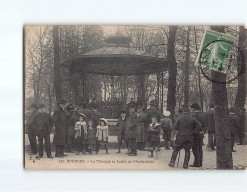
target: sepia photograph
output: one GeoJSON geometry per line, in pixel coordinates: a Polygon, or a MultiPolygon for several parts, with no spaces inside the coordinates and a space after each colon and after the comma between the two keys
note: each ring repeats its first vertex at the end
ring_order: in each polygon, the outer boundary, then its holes
{"type": "Polygon", "coordinates": [[[246,170],[247,164],[247,132],[246,113],[247,103],[246,99],[247,33],[247,26],[238,26],[172,25],[168,26],[162,25],[25,25],[23,31],[23,91],[24,95],[23,104],[23,155],[25,169],[49,169],[128,170],[246,170]]]}

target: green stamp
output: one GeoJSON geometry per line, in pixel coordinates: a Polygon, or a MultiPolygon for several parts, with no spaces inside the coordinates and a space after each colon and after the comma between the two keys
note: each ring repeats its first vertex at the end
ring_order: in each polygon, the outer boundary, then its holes
{"type": "Polygon", "coordinates": [[[213,70],[221,72],[226,73],[228,60],[230,56],[231,49],[234,42],[234,38],[225,34],[210,30],[206,30],[204,34],[204,35],[198,55],[196,61],[196,65],[207,67],[213,70]]]}

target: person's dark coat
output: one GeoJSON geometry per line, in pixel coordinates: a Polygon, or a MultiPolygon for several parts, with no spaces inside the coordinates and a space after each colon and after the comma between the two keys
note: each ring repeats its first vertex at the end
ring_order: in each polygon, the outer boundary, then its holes
{"type": "Polygon", "coordinates": [[[197,112],[194,112],[193,116],[201,123],[202,129],[201,129],[203,133],[199,134],[195,134],[195,137],[198,138],[203,138],[205,133],[206,133],[207,129],[208,129],[208,125],[207,118],[205,114],[206,113],[204,113],[200,111],[195,111],[197,112]]]}
{"type": "Polygon", "coordinates": [[[87,130],[87,141],[86,139],[87,144],[94,145],[96,144],[96,130],[93,126],[91,129],[88,125],[87,130]]]}
{"type": "Polygon", "coordinates": [[[119,118],[117,123],[116,125],[118,128],[118,142],[122,142],[121,141],[126,139],[126,131],[127,119],[125,116],[125,119],[119,118]]]}
{"type": "Polygon", "coordinates": [[[103,117],[101,113],[96,109],[94,110],[92,110],[91,117],[93,121],[94,126],[97,127],[95,126],[99,125],[99,122],[102,117],[103,117]]]}
{"type": "Polygon", "coordinates": [[[31,122],[34,116],[37,112],[36,110],[28,113],[27,112],[26,119],[26,133],[29,134],[36,134],[35,130],[33,127],[32,129],[31,122]]]}
{"type": "Polygon", "coordinates": [[[128,118],[127,116],[126,132],[126,137],[129,138],[137,138],[137,113],[132,113],[128,118]]]}
{"type": "Polygon", "coordinates": [[[54,139],[53,141],[55,145],[65,145],[67,140],[67,137],[66,137],[68,130],[68,121],[67,116],[65,112],[62,108],[58,107],[54,112],[53,116],[53,120],[55,125],[55,130],[54,139]]]}
{"type": "Polygon", "coordinates": [[[197,134],[201,131],[201,123],[188,113],[184,113],[178,118],[174,126],[174,129],[178,131],[178,135],[186,136],[190,135],[197,134]]]}
{"type": "Polygon", "coordinates": [[[235,113],[231,113],[229,114],[229,118],[230,126],[231,134],[235,135],[240,127],[239,119],[238,119],[237,115],[233,114],[235,113]]]}
{"type": "Polygon", "coordinates": [[[68,123],[68,139],[69,137],[73,137],[75,136],[75,132],[74,127],[75,127],[75,123],[79,120],[77,115],[76,112],[74,112],[69,116],[68,123]]]}
{"type": "Polygon", "coordinates": [[[50,135],[52,127],[53,127],[53,121],[51,116],[49,115],[51,114],[45,113],[36,113],[33,117],[31,121],[31,125],[32,129],[35,129],[36,135],[50,135]]]}
{"type": "Polygon", "coordinates": [[[137,116],[137,142],[145,142],[146,138],[146,134],[147,122],[147,114],[144,112],[140,112],[142,113],[138,113],[137,116]]]}
{"type": "Polygon", "coordinates": [[[214,111],[212,110],[207,113],[207,117],[208,131],[209,134],[214,134],[215,132],[215,126],[214,111]]]}
{"type": "Polygon", "coordinates": [[[160,141],[160,136],[161,128],[160,124],[156,123],[156,124],[151,123],[148,131],[149,133],[150,142],[153,143],[159,143],[160,141]]]}

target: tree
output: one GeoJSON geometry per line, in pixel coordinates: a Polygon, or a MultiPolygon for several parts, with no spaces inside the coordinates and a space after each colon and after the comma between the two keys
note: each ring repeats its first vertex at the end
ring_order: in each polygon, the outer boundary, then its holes
{"type": "MultiPolygon", "coordinates": [[[[231,142],[231,137],[229,125],[229,119],[228,104],[227,95],[226,84],[221,84],[214,82],[212,82],[212,92],[214,108],[215,127],[216,133],[216,142],[217,148],[216,153],[217,169],[232,169],[233,167],[232,151],[231,142]]],[[[226,75],[217,71],[211,70],[211,74],[212,80],[214,80],[222,82],[226,82],[226,75]]],[[[224,33],[224,26],[212,26],[211,29],[218,32],[224,33]]]]}
{"type": "Polygon", "coordinates": [[[169,73],[168,84],[167,103],[167,110],[171,112],[171,116],[173,120],[174,119],[174,115],[176,103],[176,96],[175,98],[176,90],[176,85],[177,67],[177,63],[175,57],[175,40],[176,36],[177,26],[169,26],[169,34],[167,46],[167,57],[169,65],[169,73]]]}
{"type": "Polygon", "coordinates": [[[239,71],[238,84],[237,92],[235,102],[235,109],[238,110],[244,108],[246,97],[246,75],[247,77],[246,72],[247,60],[246,62],[247,54],[247,42],[246,38],[247,30],[243,28],[245,27],[244,26],[240,26],[239,33],[239,40],[238,44],[239,50],[237,63],[238,71],[239,71]]]}
{"type": "Polygon", "coordinates": [[[56,100],[57,102],[60,99],[62,99],[62,93],[60,79],[60,61],[59,48],[58,31],[58,26],[53,25],[53,36],[54,52],[54,84],[56,100]]]}
{"type": "Polygon", "coordinates": [[[189,69],[190,63],[190,31],[191,27],[189,25],[186,33],[187,40],[186,45],[186,54],[184,68],[184,72],[183,70],[184,74],[184,105],[188,106],[189,104],[189,79],[190,73],[189,69]]]}

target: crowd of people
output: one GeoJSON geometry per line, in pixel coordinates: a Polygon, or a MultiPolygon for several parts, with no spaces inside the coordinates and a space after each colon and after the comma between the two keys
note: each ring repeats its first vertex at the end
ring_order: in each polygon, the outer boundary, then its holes
{"type": "MultiPolygon", "coordinates": [[[[173,148],[173,150],[169,166],[173,168],[178,154],[181,149],[185,149],[185,154],[183,168],[188,168],[190,157],[190,150],[192,149],[194,157],[194,163],[189,166],[197,167],[201,167],[203,160],[203,152],[202,148],[204,135],[208,132],[208,146],[210,151],[214,151],[216,147],[214,109],[212,108],[207,112],[202,112],[200,106],[195,102],[191,106],[185,105],[179,110],[174,120],[174,126],[170,116],[171,112],[167,111],[162,112],[158,109],[156,100],[150,101],[148,110],[147,105],[140,100],[136,101],[131,100],[126,106],[121,106],[119,117],[116,124],[118,131],[118,147],[116,153],[120,154],[124,142],[127,149],[127,155],[132,156],[138,155],[137,150],[146,150],[151,154],[147,157],[158,159],[162,137],[166,151],[173,148]]],[[[64,153],[76,152],[77,155],[98,153],[100,149],[100,145],[104,146],[105,153],[109,154],[108,144],[109,134],[109,125],[107,120],[98,109],[99,105],[94,101],[89,104],[82,102],[79,107],[75,107],[64,100],[58,100],[57,107],[52,116],[45,112],[45,104],[38,105],[34,104],[31,105],[32,111],[27,118],[26,124],[31,150],[30,154],[38,154],[37,158],[43,158],[43,140],[45,140],[46,153],[48,158],[54,158],[51,154],[50,134],[53,127],[55,126],[55,130],[53,142],[55,146],[55,157],[62,158],[68,155],[64,153]],[[35,138],[38,137],[38,145],[35,138]]],[[[229,113],[232,144],[232,152],[236,152],[234,148],[235,133],[239,136],[240,145],[244,144],[246,124],[245,119],[245,109],[241,110],[236,116],[234,109],[230,109],[229,113]]]]}

